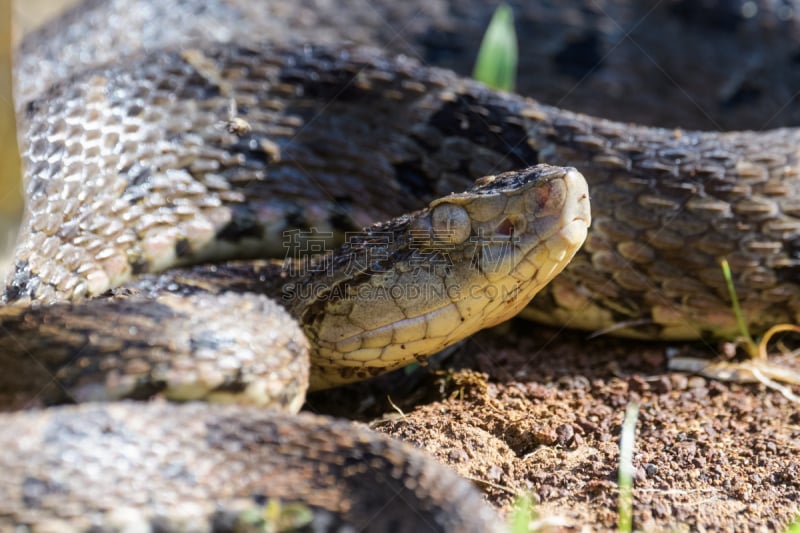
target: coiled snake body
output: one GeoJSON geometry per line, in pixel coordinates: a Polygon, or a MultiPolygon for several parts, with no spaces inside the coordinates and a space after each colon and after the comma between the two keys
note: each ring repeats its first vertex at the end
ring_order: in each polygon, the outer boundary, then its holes
{"type": "MultiPolygon", "coordinates": [[[[591,184],[593,228],[585,248],[524,312],[544,322],[651,338],[687,338],[730,333],[734,325],[717,260],[730,260],[744,310],[754,330],[800,317],[798,278],[800,226],[797,129],[713,134],[632,126],[571,113],[511,94],[495,92],[452,73],[368,49],[328,44],[342,39],[383,44],[376,21],[391,21],[419,37],[418,20],[457,21],[465,12],[487,10],[481,2],[454,3],[451,12],[436,12],[436,4],[343,6],[321,2],[175,2],[90,2],[25,42],[20,55],[18,97],[27,171],[28,210],[3,298],[0,367],[17,369],[0,377],[0,394],[10,407],[88,400],[162,398],[235,402],[298,410],[306,385],[306,336],[312,343],[311,385],[318,387],[361,379],[429,355],[471,333],[512,316],[568,262],[584,238],[589,217],[585,182],[575,170],[538,163],[578,167],[591,184]],[[345,237],[346,244],[296,279],[264,263],[239,263],[154,274],[175,264],[301,252],[345,237]],[[282,298],[305,332],[264,295],[282,298]],[[290,26],[294,36],[267,45],[269,31],[282,36],[290,26]],[[488,174],[466,193],[451,195],[488,174]],[[359,229],[392,215],[392,222],[359,229]],[[377,296],[396,288],[400,297],[377,296]]],[[[0,460],[11,475],[0,481],[0,524],[111,529],[129,523],[160,529],[231,529],[243,510],[276,496],[342,514],[350,522],[384,531],[418,507],[421,522],[445,529],[486,530],[494,520],[467,485],[404,447],[329,421],[266,414],[244,407],[170,406],[156,403],[66,408],[4,416],[0,460]],[[347,489],[332,492],[331,478],[383,486],[366,505],[347,489]],[[286,485],[271,483],[279,466],[289,466],[286,485]],[[126,483],[151,485],[140,491],[110,490],[126,483]],[[184,507],[172,508],[174,494],[183,496],[184,507]]]]}

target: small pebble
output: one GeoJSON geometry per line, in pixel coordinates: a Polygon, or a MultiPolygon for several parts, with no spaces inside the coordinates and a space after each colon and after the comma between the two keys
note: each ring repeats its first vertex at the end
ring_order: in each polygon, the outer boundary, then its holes
{"type": "Polygon", "coordinates": [[[565,447],[572,443],[574,439],[575,432],[573,427],[569,424],[565,423],[566,424],[562,424],[556,428],[557,440],[558,444],[565,447]]]}
{"type": "Polygon", "coordinates": [[[488,470],[486,474],[487,479],[493,482],[497,482],[501,481],[503,473],[502,469],[496,465],[492,465],[488,470]]]}

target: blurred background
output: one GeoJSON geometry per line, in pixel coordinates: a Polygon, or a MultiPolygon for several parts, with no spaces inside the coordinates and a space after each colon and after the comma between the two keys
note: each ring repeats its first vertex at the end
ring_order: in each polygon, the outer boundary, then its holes
{"type": "Polygon", "coordinates": [[[13,104],[11,94],[11,66],[12,50],[24,33],[38,26],[70,5],[78,2],[76,0],[0,0],[0,271],[4,271],[7,258],[13,243],[13,239],[22,209],[22,203],[19,160],[15,129],[13,104]]]}

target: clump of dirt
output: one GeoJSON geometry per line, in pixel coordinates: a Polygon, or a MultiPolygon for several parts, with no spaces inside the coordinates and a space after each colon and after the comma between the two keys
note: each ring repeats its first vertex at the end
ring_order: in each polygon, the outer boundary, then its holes
{"type": "MultiPolygon", "coordinates": [[[[484,489],[487,500],[506,513],[517,495],[531,493],[539,516],[548,517],[563,530],[611,530],[616,528],[618,441],[626,406],[632,401],[640,404],[634,455],[634,527],[643,530],[781,530],[800,512],[800,407],[764,385],[727,383],[667,369],[668,353],[710,358],[709,347],[640,343],[603,339],[587,341],[584,335],[544,329],[531,333],[529,323],[478,334],[443,360],[408,375],[395,374],[374,382],[311,396],[308,407],[316,411],[365,419],[376,429],[420,447],[484,489]]],[[[800,368],[798,360],[787,359],[784,364],[800,368]]]]}

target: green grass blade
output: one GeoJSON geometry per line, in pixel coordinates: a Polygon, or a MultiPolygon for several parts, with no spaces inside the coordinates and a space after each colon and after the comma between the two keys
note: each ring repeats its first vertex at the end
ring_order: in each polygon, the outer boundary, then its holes
{"type": "Polygon", "coordinates": [[[514,504],[508,520],[508,531],[511,533],[529,533],[529,525],[535,517],[534,506],[533,500],[529,494],[523,493],[515,498],[514,504]]]}
{"type": "Polygon", "coordinates": [[[618,474],[619,495],[618,508],[618,532],[629,533],[632,529],[632,513],[633,501],[632,497],[633,475],[633,452],[635,440],[635,431],[639,407],[637,403],[632,403],[627,406],[624,420],[622,426],[620,440],[620,452],[618,474]]]}
{"type": "Polygon", "coordinates": [[[786,533],[800,533],[800,512],[799,512],[795,520],[791,523],[789,525],[786,530],[786,533]]]}
{"type": "Polygon", "coordinates": [[[506,5],[500,5],[496,10],[488,27],[481,44],[473,73],[473,78],[493,88],[510,91],[514,89],[517,67],[518,50],[512,10],[506,5]]]}
{"type": "Polygon", "coordinates": [[[742,336],[748,344],[748,350],[750,350],[752,355],[755,355],[751,352],[755,349],[756,344],[751,335],[744,319],[736,291],[733,283],[731,271],[728,263],[726,259],[721,260],[721,266],[731,300],[732,308],[735,315],[740,332],[742,336]]]}

